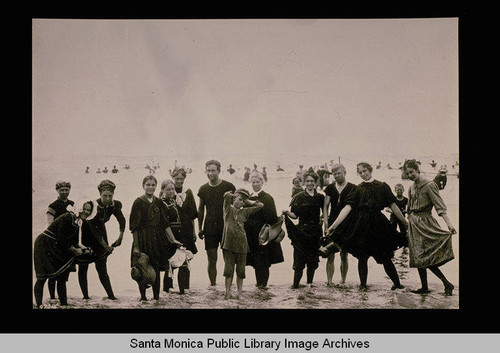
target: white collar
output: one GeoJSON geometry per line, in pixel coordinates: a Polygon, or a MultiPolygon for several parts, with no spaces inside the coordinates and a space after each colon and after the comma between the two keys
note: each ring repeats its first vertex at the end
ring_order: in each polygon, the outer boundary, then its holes
{"type": "Polygon", "coordinates": [[[250,194],[250,198],[251,197],[259,196],[263,190],[262,188],[261,190],[260,190],[257,192],[253,192],[250,194]]]}

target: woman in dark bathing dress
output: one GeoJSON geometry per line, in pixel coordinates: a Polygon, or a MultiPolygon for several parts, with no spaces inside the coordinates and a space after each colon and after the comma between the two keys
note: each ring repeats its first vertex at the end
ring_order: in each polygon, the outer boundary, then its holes
{"type": "Polygon", "coordinates": [[[328,230],[332,236],[332,240],[339,244],[341,248],[350,253],[358,259],[358,269],[360,280],[360,290],[367,290],[368,260],[372,255],[376,262],[383,265],[386,273],[393,282],[392,290],[402,288],[397,271],[392,261],[393,254],[399,245],[398,235],[382,211],[386,207],[390,207],[396,217],[407,226],[407,222],[395,202],[395,197],[387,183],[372,179],[373,168],[367,163],[358,163],[357,171],[363,181],[348,194],[345,201],[346,205],[328,230]]]}
{"type": "MultiPolygon", "coordinates": [[[[292,288],[294,289],[299,288],[299,284],[304,270],[307,266],[306,275],[306,284],[311,288],[315,272],[319,264],[319,255],[318,250],[320,246],[320,239],[323,233],[321,213],[323,209],[324,201],[324,195],[317,192],[316,187],[318,180],[318,176],[311,168],[303,176],[306,189],[294,196],[290,204],[290,210],[284,210],[282,213],[293,219],[298,219],[298,224],[296,228],[301,232],[296,232],[296,242],[291,241],[294,248],[293,255],[293,264],[294,276],[292,288]]],[[[285,226],[288,222],[287,230],[290,236],[294,227],[285,217],[285,226]]]]}
{"type": "MultiPolygon", "coordinates": [[[[55,186],[58,196],[56,200],[49,205],[46,213],[47,221],[47,225],[49,225],[58,217],[63,214],[67,212],[68,205],[73,206],[75,202],[68,198],[71,188],[70,182],[66,181],[57,181],[55,186]]],[[[55,278],[50,278],[48,281],[48,287],[51,300],[52,299],[56,299],[55,294],[56,281],[55,278]]],[[[73,272],[75,266],[73,264],[73,272]]]]}
{"type": "MultiPolygon", "coordinates": [[[[137,258],[136,254],[142,252],[149,256],[150,264],[156,272],[156,277],[153,286],[153,296],[155,300],[159,300],[160,286],[160,271],[168,271],[168,259],[175,253],[176,247],[171,244],[178,244],[172,233],[166,211],[166,207],[162,200],[154,195],[157,184],[156,178],[152,175],[149,175],[144,178],[142,183],[145,193],[134,201],[130,214],[130,230],[133,235],[133,242],[131,258],[131,267],[133,267],[137,258]]],[[[147,300],[145,286],[139,285],[141,300],[147,300]]]]}
{"type": "Polygon", "coordinates": [[[85,199],[81,199],[76,202],[72,209],[57,218],[49,225],[47,229],[36,238],[34,245],[34,267],[37,280],[34,286],[34,292],[36,304],[38,308],[42,308],[43,292],[43,288],[46,281],[51,278],[56,278],[56,284],[57,292],[61,306],[67,305],[67,296],[66,283],[68,279],[71,267],[74,263],[76,258],[84,254],[85,247],[80,244],[79,234],[81,226],[86,219],[92,216],[95,206],[92,201],[85,199]]]}
{"type": "MultiPolygon", "coordinates": [[[[185,227],[185,223],[182,222],[183,219],[181,215],[184,212],[178,204],[181,200],[176,200],[175,183],[171,180],[162,181],[160,197],[166,206],[168,219],[170,223],[170,227],[175,238],[185,248],[193,253],[196,253],[195,236],[193,228],[185,227]]],[[[190,272],[189,268],[186,264],[178,268],[178,279],[179,293],[184,294],[186,289],[189,289],[190,272]]],[[[169,277],[167,271],[164,276],[163,285],[163,290],[169,292],[170,288],[173,288],[173,277],[169,277]]]]}
{"type": "Polygon", "coordinates": [[[284,262],[284,258],[281,244],[277,242],[270,242],[264,245],[259,243],[259,233],[264,224],[274,225],[278,220],[275,202],[272,196],[262,189],[265,180],[261,172],[255,171],[250,176],[253,191],[249,199],[252,201],[259,201],[264,205],[262,209],[249,216],[244,225],[247,237],[249,247],[249,251],[246,264],[254,268],[256,280],[256,286],[260,289],[266,290],[270,274],[270,268],[272,264],[284,262]]]}
{"type": "MultiPolygon", "coordinates": [[[[82,244],[91,248],[93,253],[93,261],[98,274],[99,279],[108,296],[108,299],[115,300],[116,298],[113,292],[110,279],[107,270],[107,258],[112,252],[114,248],[121,245],[126,224],[126,220],[122,212],[122,203],[118,200],[113,199],[114,193],[116,186],[111,180],[103,180],[97,187],[101,197],[95,202],[97,210],[97,215],[82,226],[82,244]],[[109,221],[112,215],[117,219],[119,227],[119,235],[117,240],[108,246],[108,238],[105,223],[109,221]]],[[[89,263],[79,263],[78,276],[79,283],[84,299],[90,299],[88,292],[88,285],[87,276],[89,263]]]]}

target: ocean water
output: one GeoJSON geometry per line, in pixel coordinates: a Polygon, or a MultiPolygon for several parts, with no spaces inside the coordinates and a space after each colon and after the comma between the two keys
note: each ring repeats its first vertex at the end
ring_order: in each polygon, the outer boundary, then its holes
{"type": "MultiPolygon", "coordinates": [[[[65,179],[72,183],[70,199],[75,200],[83,195],[96,200],[99,196],[97,185],[102,179],[111,179],[117,186],[113,197],[122,202],[127,224],[123,242],[108,259],[108,272],[118,301],[108,301],[92,264],[88,273],[90,300],[82,300],[76,273],[72,273],[68,282],[69,308],[153,308],[158,307],[181,308],[398,308],[442,308],[457,309],[459,293],[459,214],[458,201],[459,197],[458,155],[408,156],[421,161],[422,172],[432,179],[441,165],[448,165],[448,184],[441,194],[448,208],[448,214],[458,233],[453,238],[455,259],[441,268],[450,281],[456,285],[453,297],[444,297],[441,282],[429,273],[429,282],[432,292],[426,296],[412,294],[408,290],[419,288],[420,283],[416,269],[408,268],[408,257],[403,248],[397,251],[394,260],[405,289],[394,291],[390,290],[391,283],[381,266],[370,259],[368,281],[370,289],[367,293],[356,290],[359,283],[356,259],[349,255],[349,270],[345,285],[339,285],[339,260],[337,256],[333,288],[325,286],[326,278],[325,259],[321,259],[320,266],[316,272],[313,288],[290,289],[293,277],[292,262],[292,247],[287,237],[281,242],[286,261],[272,266],[268,291],[262,292],[255,288],[255,279],[252,267],[247,267],[247,277],[244,281],[244,299],[223,300],[224,284],[222,274],[223,260],[220,252],[218,263],[218,285],[216,290],[209,290],[206,269],[206,258],[202,241],[196,241],[199,251],[191,263],[191,291],[182,297],[176,291],[176,279],[173,293],[163,293],[160,301],[140,302],[137,284],[130,277],[130,251],[133,237],[127,227],[130,209],[135,198],[143,194],[142,179],[150,173],[146,166],[158,166],[154,173],[159,183],[170,178],[168,171],[176,165],[189,167],[192,171],[186,178],[185,187],[192,189],[195,195],[201,185],[208,181],[204,172],[205,161],[217,158],[222,164],[221,177],[240,187],[251,189],[251,185],[242,181],[245,167],[267,167],[268,181],[263,188],[274,197],[278,212],[288,208],[292,187],[292,180],[300,163],[305,169],[329,162],[342,162],[347,168],[347,180],[356,184],[362,180],[356,175],[356,163],[363,161],[371,163],[374,167],[381,161],[382,168],[373,170],[373,178],[387,182],[393,188],[396,183],[402,183],[407,191],[411,181],[401,179],[399,167],[404,160],[405,156],[340,156],[336,155],[312,156],[263,155],[183,156],[74,156],[67,158],[53,156],[41,158],[35,155],[33,161],[32,190],[32,241],[46,228],[46,207],[58,197],[55,187],[56,180],[65,179]],[[231,176],[226,170],[230,163],[237,171],[231,176]],[[97,169],[107,167],[109,173],[96,173],[97,169]],[[429,164],[433,159],[438,163],[435,169],[429,164]],[[285,172],[276,172],[277,165],[281,166],[285,172]],[[115,174],[110,172],[114,165],[119,171],[115,174]],[[131,169],[123,169],[126,163],[131,169]],[[393,169],[385,167],[389,163],[393,169]],[[84,172],[88,165],[89,173],[84,172]]],[[[118,237],[118,223],[112,218],[106,225],[109,241],[113,242],[118,237]]],[[[48,308],[58,308],[57,301],[48,301],[48,292],[45,288],[44,299],[48,308]]],[[[435,215],[442,227],[446,227],[444,221],[435,215]]]]}

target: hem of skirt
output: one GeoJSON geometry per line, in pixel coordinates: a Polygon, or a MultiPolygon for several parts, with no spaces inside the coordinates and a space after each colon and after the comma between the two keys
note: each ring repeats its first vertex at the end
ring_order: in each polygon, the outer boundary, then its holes
{"type": "Polygon", "coordinates": [[[56,272],[48,274],[36,274],[36,278],[39,279],[43,280],[44,279],[48,279],[56,277],[63,273],[70,268],[70,267],[74,262],[74,258],[72,258],[67,262],[60,268],[56,272]]]}
{"type": "Polygon", "coordinates": [[[454,256],[452,257],[436,263],[426,264],[410,264],[409,268],[420,268],[422,269],[432,267],[438,267],[442,266],[447,263],[453,260],[454,258],[454,256]]]}

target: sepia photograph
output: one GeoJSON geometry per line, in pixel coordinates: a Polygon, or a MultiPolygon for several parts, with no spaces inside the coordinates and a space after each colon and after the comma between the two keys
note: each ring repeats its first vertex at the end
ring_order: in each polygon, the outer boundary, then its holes
{"type": "Polygon", "coordinates": [[[433,18],[162,19],[32,19],[32,309],[36,312],[99,309],[181,310],[257,309],[330,310],[460,310],[459,207],[459,19],[433,18]]]}

